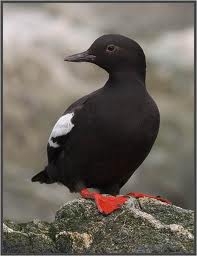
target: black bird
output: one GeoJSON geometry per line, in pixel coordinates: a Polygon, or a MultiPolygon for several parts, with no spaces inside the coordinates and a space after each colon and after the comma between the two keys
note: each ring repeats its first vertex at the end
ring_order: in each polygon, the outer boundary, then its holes
{"type": "Polygon", "coordinates": [[[48,165],[39,173],[32,178],[32,182],[37,181],[48,184],[56,182],[61,183],[68,187],[71,192],[81,192],[82,196],[95,199],[101,212],[109,213],[111,210],[102,204],[113,199],[114,210],[118,204],[125,201],[125,197],[105,197],[95,193],[89,192],[86,188],[97,188],[101,193],[115,195],[119,194],[120,189],[127,181],[148,155],[154,143],[158,133],[160,120],[159,111],[156,104],[147,91],[145,83],[146,69],[146,62],[144,52],[138,43],[122,35],[110,34],[97,38],[87,51],[67,57],[64,61],[77,62],[88,62],[93,63],[106,70],[109,74],[109,78],[104,87],[79,99],[68,108],[56,123],[50,135],[47,147],[48,159],[48,165]]]}

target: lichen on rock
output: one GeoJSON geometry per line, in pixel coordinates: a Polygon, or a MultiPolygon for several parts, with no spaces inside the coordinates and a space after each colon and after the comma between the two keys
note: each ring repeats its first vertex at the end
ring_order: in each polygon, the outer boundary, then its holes
{"type": "Polygon", "coordinates": [[[194,211],[187,210],[152,199],[145,198],[137,199],[131,197],[122,208],[107,216],[103,215],[99,213],[93,201],[82,199],[77,199],[66,203],[57,211],[54,222],[50,223],[35,220],[31,222],[18,224],[7,220],[4,221],[3,232],[3,254],[19,253],[28,254],[28,253],[37,254],[47,253],[84,254],[88,253],[101,254],[115,253],[126,254],[163,253],[190,254],[195,252],[194,243],[194,211]]]}

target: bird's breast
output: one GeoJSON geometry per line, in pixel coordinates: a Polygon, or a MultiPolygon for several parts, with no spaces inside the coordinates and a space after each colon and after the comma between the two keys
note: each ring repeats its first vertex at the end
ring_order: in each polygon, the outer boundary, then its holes
{"type": "Polygon", "coordinates": [[[97,130],[97,135],[105,136],[106,140],[110,140],[114,142],[114,137],[116,137],[116,141],[122,143],[134,143],[138,143],[145,140],[154,140],[157,134],[159,126],[159,113],[156,105],[152,99],[147,95],[142,94],[141,97],[135,97],[135,95],[127,94],[120,95],[114,94],[108,96],[108,98],[101,97],[96,104],[92,104],[92,117],[91,121],[97,130]]]}

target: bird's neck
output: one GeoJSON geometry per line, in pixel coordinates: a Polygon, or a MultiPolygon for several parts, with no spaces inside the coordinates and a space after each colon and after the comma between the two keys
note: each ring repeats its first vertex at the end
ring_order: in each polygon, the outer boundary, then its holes
{"type": "Polygon", "coordinates": [[[130,83],[136,81],[138,81],[140,83],[144,86],[145,86],[145,80],[146,72],[145,70],[140,72],[138,71],[134,71],[128,70],[124,71],[120,70],[121,71],[116,71],[109,73],[109,81],[114,83],[118,82],[125,83],[130,83]]]}

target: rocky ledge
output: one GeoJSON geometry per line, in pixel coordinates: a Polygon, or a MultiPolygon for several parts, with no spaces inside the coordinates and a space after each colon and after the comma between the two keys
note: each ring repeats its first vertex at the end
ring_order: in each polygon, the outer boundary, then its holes
{"type": "Polygon", "coordinates": [[[122,254],[142,254],[146,253],[155,254],[166,254],[170,253],[177,254],[195,254],[194,241],[194,212],[191,210],[186,210],[176,206],[166,204],[154,199],[142,198],[137,200],[131,197],[128,201],[122,208],[107,216],[100,214],[97,210],[93,201],[81,199],[78,199],[68,202],[57,211],[54,222],[50,223],[37,220],[26,223],[15,223],[5,219],[3,226],[3,246],[2,250],[3,254],[49,254],[53,253],[78,254],[107,254],[111,253],[122,254]]]}

